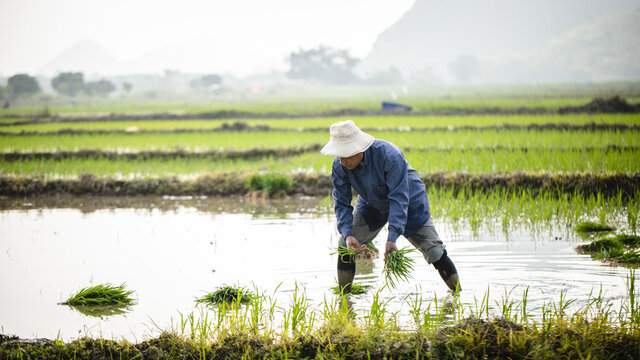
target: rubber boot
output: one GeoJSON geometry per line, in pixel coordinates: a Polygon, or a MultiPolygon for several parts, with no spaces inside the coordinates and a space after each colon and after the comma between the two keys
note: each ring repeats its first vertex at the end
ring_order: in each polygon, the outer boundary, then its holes
{"type": "Polygon", "coordinates": [[[448,279],[445,280],[445,283],[453,293],[457,293],[457,292],[461,291],[460,283],[458,274],[456,273],[450,275],[448,279]]]}
{"type": "Polygon", "coordinates": [[[351,287],[355,274],[356,269],[355,256],[338,256],[337,272],[338,284],[344,295],[351,293],[351,287]]]}
{"type": "Polygon", "coordinates": [[[434,267],[437,269],[442,279],[452,292],[456,293],[461,291],[460,281],[455,266],[452,261],[448,256],[446,249],[442,256],[438,261],[433,263],[434,267]]]}

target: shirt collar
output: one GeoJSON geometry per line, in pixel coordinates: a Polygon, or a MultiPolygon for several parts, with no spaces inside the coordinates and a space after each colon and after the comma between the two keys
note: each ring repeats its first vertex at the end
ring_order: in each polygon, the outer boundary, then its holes
{"type": "Polygon", "coordinates": [[[358,169],[369,166],[368,165],[370,160],[370,147],[364,151],[363,154],[363,158],[361,162],[356,168],[357,169],[358,169]]]}

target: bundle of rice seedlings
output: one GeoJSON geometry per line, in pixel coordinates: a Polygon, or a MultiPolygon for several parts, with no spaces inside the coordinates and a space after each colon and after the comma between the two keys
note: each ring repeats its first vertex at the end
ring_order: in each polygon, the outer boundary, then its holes
{"type": "Polygon", "coordinates": [[[107,283],[81,289],[79,292],[69,297],[66,301],[61,303],[62,305],[83,306],[119,305],[124,306],[130,305],[135,301],[130,296],[134,291],[125,290],[124,283],[117,287],[107,283]]]}
{"type": "MultiPolygon", "coordinates": [[[[351,292],[350,294],[354,295],[358,295],[365,294],[368,290],[370,287],[369,285],[365,285],[355,284],[355,283],[351,285],[351,292]]],[[[337,295],[341,295],[341,290],[339,285],[332,287],[333,293],[337,295]]]]}
{"type": "Polygon", "coordinates": [[[396,281],[400,280],[407,281],[411,276],[411,272],[413,269],[414,260],[406,256],[406,254],[415,250],[416,249],[399,249],[401,250],[394,251],[388,254],[385,259],[385,264],[383,270],[385,277],[386,283],[390,285],[390,287],[395,288],[396,286],[396,281]]]}
{"type": "Polygon", "coordinates": [[[579,224],[575,228],[577,232],[581,233],[598,232],[611,231],[615,230],[615,228],[611,226],[605,224],[601,224],[593,222],[586,221],[579,224]]]}
{"type": "MultiPolygon", "coordinates": [[[[337,253],[340,257],[342,261],[346,263],[350,263],[360,251],[361,250],[354,250],[347,247],[341,246],[339,246],[337,252],[337,253]]],[[[331,255],[335,254],[336,252],[332,252],[331,255]]]]}
{"type": "Polygon", "coordinates": [[[246,303],[251,301],[254,296],[243,287],[236,287],[225,285],[220,287],[213,292],[207,294],[201,298],[197,298],[195,301],[198,303],[211,304],[230,303],[237,302],[246,303]]]}

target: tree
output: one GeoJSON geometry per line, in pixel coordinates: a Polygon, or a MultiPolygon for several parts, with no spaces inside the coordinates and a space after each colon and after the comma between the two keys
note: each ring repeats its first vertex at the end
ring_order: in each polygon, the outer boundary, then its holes
{"type": "Polygon", "coordinates": [[[318,49],[302,50],[290,53],[290,63],[291,67],[287,75],[293,79],[311,79],[323,81],[336,84],[341,84],[353,82],[357,80],[357,78],[352,71],[358,60],[350,56],[347,50],[332,48],[319,45],[318,49]]]}
{"type": "Polygon", "coordinates": [[[366,79],[366,82],[371,84],[378,85],[392,85],[401,84],[404,82],[404,78],[402,74],[395,66],[391,66],[388,70],[384,71],[379,71],[374,74],[370,78],[366,79]]]}
{"type": "Polygon", "coordinates": [[[89,95],[96,95],[105,97],[109,95],[111,92],[115,91],[116,88],[114,84],[107,80],[102,79],[102,80],[90,82],[87,82],[84,87],[84,91],[89,95]]]}
{"type": "Polygon", "coordinates": [[[195,79],[190,82],[190,86],[195,90],[199,90],[203,88],[215,90],[222,83],[222,79],[220,75],[214,74],[209,74],[211,75],[206,75],[199,78],[195,79]]]}
{"type": "Polygon", "coordinates": [[[29,95],[34,94],[40,92],[40,87],[36,79],[26,74],[16,74],[8,79],[8,83],[7,87],[10,93],[15,97],[22,95],[29,95]]]}
{"type": "Polygon", "coordinates": [[[122,88],[128,95],[131,92],[132,88],[133,87],[131,83],[127,82],[125,82],[122,84],[122,88]]]}
{"type": "Polygon", "coordinates": [[[84,78],[83,73],[80,72],[76,73],[68,72],[66,73],[61,73],[57,76],[52,79],[51,82],[52,86],[58,93],[73,97],[77,95],[81,91],[84,89],[84,78]]]}
{"type": "Polygon", "coordinates": [[[220,85],[222,81],[222,79],[220,75],[214,74],[209,74],[211,75],[206,75],[201,78],[201,82],[204,86],[209,87],[213,85],[220,85]]]}

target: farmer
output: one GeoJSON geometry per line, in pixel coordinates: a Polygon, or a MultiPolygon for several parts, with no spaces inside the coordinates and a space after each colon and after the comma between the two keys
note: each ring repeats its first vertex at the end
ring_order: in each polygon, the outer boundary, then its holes
{"type": "MultiPolygon", "coordinates": [[[[375,238],[385,224],[389,223],[387,241],[385,247],[385,258],[390,252],[397,251],[396,240],[400,235],[404,235],[414,247],[420,250],[428,263],[433,264],[448,287],[455,292],[460,290],[459,279],[456,269],[437,233],[430,215],[430,209],[425,187],[415,170],[410,167],[401,150],[395,145],[387,141],[376,139],[360,130],[351,120],[336,122],[330,128],[330,141],[321,149],[322,154],[336,157],[332,165],[333,195],[337,220],[337,227],[340,234],[339,245],[358,251],[375,238]],[[355,207],[351,206],[352,194],[352,186],[357,193],[358,197],[355,207]]],[[[355,260],[338,256],[337,275],[340,288],[346,293],[350,293],[356,267],[355,260]]]]}

